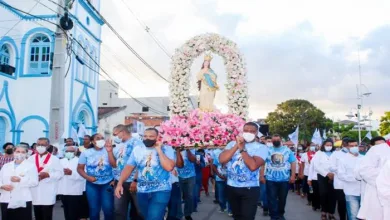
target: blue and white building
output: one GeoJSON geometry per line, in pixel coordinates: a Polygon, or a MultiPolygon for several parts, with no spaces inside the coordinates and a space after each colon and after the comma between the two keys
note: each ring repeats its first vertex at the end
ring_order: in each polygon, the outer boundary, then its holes
{"type": "MultiPolygon", "coordinates": [[[[6,142],[18,143],[23,142],[34,143],[38,137],[49,137],[51,86],[52,69],[51,65],[54,48],[56,26],[40,19],[46,20],[57,23],[57,5],[47,0],[0,0],[0,145],[6,142]],[[13,8],[15,8],[32,14],[27,15],[13,8]]],[[[70,11],[70,17],[74,23],[73,29],[69,31],[68,35],[80,42],[84,49],[76,43],[72,44],[74,53],[78,54],[79,61],[74,54],[67,56],[65,67],[69,70],[65,79],[65,133],[58,135],[70,138],[73,126],[77,131],[78,124],[82,122],[90,133],[96,132],[97,128],[98,82],[98,74],[99,68],[92,58],[98,63],[100,58],[101,30],[103,21],[95,11],[100,9],[100,0],[75,0],[70,11]],[[89,57],[85,51],[89,53],[89,57]]]]}

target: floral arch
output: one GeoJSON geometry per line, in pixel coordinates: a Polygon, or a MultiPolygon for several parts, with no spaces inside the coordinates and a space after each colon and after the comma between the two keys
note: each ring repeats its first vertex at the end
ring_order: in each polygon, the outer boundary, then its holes
{"type": "Polygon", "coordinates": [[[248,94],[246,72],[247,72],[244,60],[236,44],[230,40],[217,34],[207,33],[207,34],[195,36],[175,51],[175,53],[172,59],[172,65],[170,83],[170,106],[171,114],[184,116],[188,114],[190,103],[189,99],[190,79],[191,67],[194,60],[203,53],[209,51],[218,55],[222,56],[225,64],[227,76],[227,82],[226,87],[227,91],[229,113],[237,115],[243,118],[246,118],[248,114],[248,94]]]}

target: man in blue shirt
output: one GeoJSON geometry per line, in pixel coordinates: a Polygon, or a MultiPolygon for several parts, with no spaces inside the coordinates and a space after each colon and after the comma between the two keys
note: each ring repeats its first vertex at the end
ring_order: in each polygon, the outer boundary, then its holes
{"type": "Polygon", "coordinates": [[[256,215],[258,198],[260,193],[259,182],[259,167],[264,164],[267,154],[267,149],[261,147],[260,143],[256,142],[255,139],[258,133],[258,124],[251,122],[249,122],[244,125],[243,131],[244,131],[243,135],[236,138],[236,141],[229,143],[219,157],[219,161],[222,165],[226,165],[227,173],[227,178],[228,200],[231,206],[234,220],[254,220],[256,215]]]}
{"type": "Polygon", "coordinates": [[[194,210],[194,189],[196,181],[195,176],[196,178],[195,168],[194,164],[196,161],[195,150],[189,150],[189,149],[181,151],[181,149],[177,147],[176,152],[176,166],[178,167],[179,181],[183,196],[184,204],[184,215],[186,220],[192,220],[191,214],[194,210]]]}
{"type": "MultiPolygon", "coordinates": [[[[116,126],[113,130],[114,141],[117,147],[113,148],[110,141],[106,143],[106,147],[108,152],[108,156],[110,164],[113,168],[113,173],[115,180],[116,185],[119,180],[122,171],[135,146],[142,145],[142,142],[138,139],[132,137],[128,127],[121,124],[116,126]]],[[[115,217],[116,220],[128,220],[128,214],[129,204],[131,205],[130,212],[130,218],[136,220],[141,219],[136,199],[136,195],[128,190],[119,198],[114,197],[115,217]]],[[[134,171],[129,178],[125,181],[124,186],[127,189],[131,188],[135,189],[137,184],[134,175],[134,171]]]]}
{"type": "Polygon", "coordinates": [[[267,195],[269,203],[268,206],[269,206],[270,216],[272,220],[284,220],[285,206],[289,188],[289,183],[295,183],[296,158],[293,152],[287,147],[281,145],[281,139],[280,135],[273,135],[272,139],[273,147],[268,149],[268,155],[266,159],[266,174],[264,179],[264,169],[261,170],[261,180],[263,183],[266,182],[266,187],[267,195]]]}
{"type": "Polygon", "coordinates": [[[142,215],[145,220],[155,220],[164,219],[164,214],[170,198],[171,190],[170,172],[174,169],[174,152],[171,146],[164,146],[159,142],[157,142],[158,130],[154,128],[149,128],[145,130],[143,144],[136,145],[122,172],[115,191],[116,198],[121,198],[127,189],[124,190],[123,186],[126,181],[131,175],[135,168],[138,172],[137,196],[138,202],[142,215]]]}

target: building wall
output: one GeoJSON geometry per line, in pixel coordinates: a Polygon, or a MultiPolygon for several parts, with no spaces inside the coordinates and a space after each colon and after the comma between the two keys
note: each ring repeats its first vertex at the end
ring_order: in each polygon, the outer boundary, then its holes
{"type": "MultiPolygon", "coordinates": [[[[7,35],[0,39],[0,48],[4,43],[12,48],[10,64],[16,67],[16,72],[11,76],[0,73],[0,145],[5,142],[19,143],[21,140],[32,144],[39,137],[49,137],[51,86],[51,73],[49,69],[47,74],[37,74],[33,75],[29,73],[30,44],[32,39],[37,33],[42,34],[50,39],[50,50],[54,53],[54,38],[55,26],[46,22],[13,11],[7,4],[56,23],[56,15],[50,10],[34,1],[0,1],[0,20],[10,20],[15,22],[2,22],[2,28],[0,28],[0,36],[7,35]]],[[[86,127],[91,130],[96,130],[97,125],[98,81],[98,73],[90,71],[95,76],[89,84],[77,79],[76,75],[82,72],[74,55],[65,64],[66,69],[70,64],[70,70],[65,80],[65,100],[64,134],[59,135],[70,136],[71,126],[77,127],[79,121],[78,117],[81,112],[85,113],[86,127]]],[[[71,11],[74,28],[68,33],[83,39],[83,45],[93,49],[95,59],[99,63],[101,28],[101,21],[95,19],[84,1],[78,0],[71,11]]],[[[56,6],[49,2],[43,3],[53,10],[57,10],[56,6]]],[[[95,5],[99,7],[100,2],[95,0],[95,5]]],[[[74,50],[77,51],[77,44],[74,44],[74,50]]],[[[92,66],[97,70],[97,65],[92,66]]]]}
{"type": "Polygon", "coordinates": [[[99,133],[106,137],[110,137],[112,133],[113,129],[116,125],[123,124],[125,123],[125,111],[123,110],[118,112],[117,112],[109,116],[99,120],[98,127],[98,133],[99,133]]]}

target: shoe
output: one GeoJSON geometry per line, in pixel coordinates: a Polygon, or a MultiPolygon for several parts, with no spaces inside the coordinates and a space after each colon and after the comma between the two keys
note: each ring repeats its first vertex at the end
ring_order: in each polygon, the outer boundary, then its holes
{"type": "Polygon", "coordinates": [[[191,216],[185,216],[185,220],[193,220],[191,216]]]}
{"type": "Polygon", "coordinates": [[[214,200],[213,203],[215,204],[219,204],[219,201],[218,200],[214,200]]]}
{"type": "Polygon", "coordinates": [[[232,217],[233,215],[230,211],[228,214],[229,217],[232,217]]]}
{"type": "Polygon", "coordinates": [[[269,211],[267,210],[263,210],[263,216],[268,216],[269,215],[269,211]]]}
{"type": "Polygon", "coordinates": [[[225,213],[226,210],[221,209],[220,211],[219,209],[219,213],[225,213]]]}

